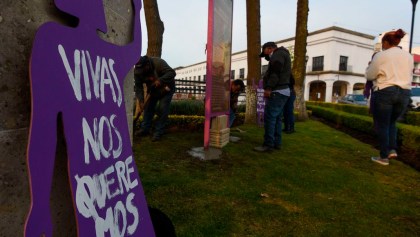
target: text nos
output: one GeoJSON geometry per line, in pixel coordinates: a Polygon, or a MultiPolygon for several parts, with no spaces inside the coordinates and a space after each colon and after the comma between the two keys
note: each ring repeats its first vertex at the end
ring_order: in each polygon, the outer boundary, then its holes
{"type": "Polygon", "coordinates": [[[73,54],[74,68],[71,68],[67,55],[63,46],[59,43],[58,49],[76,98],[78,101],[82,101],[81,76],[83,73],[84,90],[85,99],[89,101],[92,99],[91,86],[91,82],[93,85],[94,98],[99,99],[105,104],[105,87],[108,86],[112,94],[113,102],[117,104],[120,108],[122,101],[122,93],[118,78],[115,72],[114,67],[115,62],[112,58],[107,59],[104,57],[97,56],[95,63],[93,63],[90,55],[87,50],[80,50],[76,49],[73,54]]]}
{"type": "Polygon", "coordinates": [[[84,140],[84,156],[85,164],[90,164],[90,152],[91,150],[96,160],[100,161],[101,157],[108,158],[112,155],[116,160],[121,154],[123,145],[121,135],[119,131],[115,125],[114,121],[117,116],[113,113],[109,118],[102,116],[99,120],[98,124],[98,118],[94,118],[92,126],[90,126],[88,121],[83,117],[82,121],[82,125],[84,140]],[[104,138],[108,138],[107,142],[108,146],[107,147],[105,143],[104,138]]]}

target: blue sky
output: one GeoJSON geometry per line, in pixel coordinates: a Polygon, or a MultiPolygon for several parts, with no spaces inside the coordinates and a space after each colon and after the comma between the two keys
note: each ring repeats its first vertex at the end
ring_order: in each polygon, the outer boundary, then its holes
{"type": "MultiPolygon", "coordinates": [[[[309,6],[308,31],[310,32],[332,26],[336,26],[376,36],[385,31],[401,28],[409,34],[411,30],[412,4],[410,0],[309,0],[309,6]]],[[[165,25],[165,31],[163,37],[162,57],[173,67],[186,66],[207,60],[204,52],[207,36],[208,0],[158,0],[160,16],[165,25]]],[[[295,36],[297,0],[260,0],[261,8],[261,42],[275,41],[295,36]]],[[[246,50],[246,0],[234,0],[232,52],[246,50]]],[[[420,3],[417,3],[413,42],[413,47],[420,47],[420,3]]],[[[147,32],[144,19],[144,13],[142,9],[142,20],[143,40],[142,55],[147,52],[147,32]]]]}

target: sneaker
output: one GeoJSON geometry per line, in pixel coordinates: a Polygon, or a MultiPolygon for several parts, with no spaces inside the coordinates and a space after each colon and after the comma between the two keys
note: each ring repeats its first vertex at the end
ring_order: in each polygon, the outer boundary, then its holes
{"type": "Polygon", "coordinates": [[[388,159],[394,159],[398,157],[398,155],[396,151],[394,150],[392,150],[389,152],[388,159]]]}
{"type": "Polygon", "coordinates": [[[374,162],[378,163],[382,165],[389,165],[389,160],[388,158],[372,157],[371,156],[371,160],[374,162]]]}
{"type": "Polygon", "coordinates": [[[263,146],[254,147],[254,150],[260,152],[270,152],[274,149],[273,148],[265,145],[261,145],[263,146]]]}

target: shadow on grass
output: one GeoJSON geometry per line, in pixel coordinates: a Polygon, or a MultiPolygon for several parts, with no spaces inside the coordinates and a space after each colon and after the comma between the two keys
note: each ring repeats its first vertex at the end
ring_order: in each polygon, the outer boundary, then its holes
{"type": "Polygon", "coordinates": [[[174,224],[179,237],[188,236],[194,237],[205,236],[341,236],[416,236],[420,231],[419,184],[420,176],[417,171],[398,161],[392,161],[388,167],[378,165],[370,161],[370,157],[379,152],[370,145],[363,143],[342,132],[336,130],[316,121],[309,121],[296,124],[296,133],[283,135],[283,149],[266,154],[254,152],[253,147],[262,144],[263,129],[255,126],[246,125],[239,127],[247,133],[232,132],[231,135],[240,137],[241,141],[224,146],[221,160],[203,161],[190,157],[186,152],[191,148],[203,145],[203,134],[198,132],[179,132],[166,134],[160,142],[151,142],[149,137],[134,140],[134,152],[142,181],[149,204],[162,210],[170,217],[174,224]]]}

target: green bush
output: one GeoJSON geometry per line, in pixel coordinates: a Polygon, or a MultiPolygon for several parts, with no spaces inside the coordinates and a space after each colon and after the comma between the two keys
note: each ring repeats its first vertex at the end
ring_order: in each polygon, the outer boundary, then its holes
{"type": "Polygon", "coordinates": [[[403,124],[398,124],[397,122],[398,134],[400,141],[401,139],[402,146],[414,151],[415,153],[420,155],[420,127],[411,125],[403,124]]]}
{"type": "MultiPolygon", "coordinates": [[[[172,101],[171,104],[170,110],[170,114],[185,115],[203,115],[204,117],[204,101],[199,100],[195,100],[191,99],[193,100],[182,100],[172,101]]],[[[238,107],[237,112],[240,113],[245,113],[246,109],[246,105],[241,103],[238,107]]]]}
{"type": "MultiPolygon", "coordinates": [[[[204,116],[190,115],[169,115],[168,118],[167,124],[167,128],[175,128],[183,130],[194,131],[196,131],[204,129],[204,124],[205,118],[204,116]]],[[[240,125],[244,123],[245,114],[244,113],[241,113],[237,114],[235,119],[234,126],[240,125]]],[[[143,121],[143,117],[142,115],[134,126],[139,129],[141,122],[143,121]]],[[[155,121],[157,118],[157,116],[154,116],[153,120],[155,121]]]]}
{"type": "Polygon", "coordinates": [[[178,100],[176,101],[172,101],[170,107],[170,114],[173,115],[193,115],[204,116],[204,102],[201,100],[178,100]]]}
{"type": "MultiPolygon", "coordinates": [[[[362,106],[356,105],[342,104],[323,102],[308,101],[307,100],[306,105],[308,109],[312,108],[312,106],[317,106],[334,109],[334,110],[346,112],[348,113],[361,115],[366,116],[371,116],[369,113],[369,108],[362,106]]],[[[406,114],[404,122],[405,123],[409,125],[420,126],[420,112],[410,111],[406,114]]]]}
{"type": "Polygon", "coordinates": [[[374,134],[373,127],[373,120],[371,117],[339,111],[332,108],[328,108],[319,106],[310,106],[313,115],[323,118],[340,126],[348,127],[364,133],[374,134]]]}
{"type": "MultiPolygon", "coordinates": [[[[171,102],[168,123],[168,127],[177,127],[181,129],[197,130],[204,128],[204,114],[205,116],[204,107],[204,101],[200,100],[176,100],[171,102]]],[[[244,120],[245,105],[239,105],[238,112],[237,116],[235,120],[235,125],[243,124],[244,120]]],[[[135,126],[139,127],[143,117],[141,116],[139,120],[135,126]]]]}
{"type": "Polygon", "coordinates": [[[405,121],[406,123],[411,125],[420,126],[420,112],[409,111],[406,115],[405,120],[407,121],[405,121]]]}
{"type": "MultiPolygon", "coordinates": [[[[175,101],[171,102],[170,110],[170,114],[175,115],[197,115],[204,116],[204,101],[198,100],[179,100],[175,101]]],[[[239,104],[237,112],[240,113],[245,113],[246,108],[246,104],[239,104]]]]}
{"type": "Polygon", "coordinates": [[[369,115],[369,111],[368,107],[364,106],[347,104],[330,103],[326,102],[322,102],[306,101],[306,105],[310,107],[311,106],[320,106],[328,108],[331,108],[336,110],[354,114],[365,115],[365,116],[369,115]]]}
{"type": "Polygon", "coordinates": [[[184,129],[190,131],[195,131],[202,130],[204,127],[205,116],[185,115],[169,115],[167,127],[175,127],[179,129],[184,129]]]}
{"type": "MultiPolygon", "coordinates": [[[[190,115],[169,115],[168,117],[167,124],[167,128],[174,127],[178,129],[182,129],[194,131],[204,128],[204,122],[205,118],[204,116],[190,115]]],[[[133,125],[134,127],[139,128],[140,128],[141,123],[143,120],[143,116],[141,116],[137,122],[137,123],[133,125]]],[[[154,122],[156,121],[157,117],[158,116],[154,116],[153,121],[154,122]]]]}

